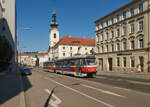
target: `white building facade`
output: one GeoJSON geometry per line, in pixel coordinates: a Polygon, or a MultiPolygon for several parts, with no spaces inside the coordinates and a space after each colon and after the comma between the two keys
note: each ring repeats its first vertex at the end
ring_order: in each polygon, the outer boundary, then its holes
{"type": "Polygon", "coordinates": [[[60,39],[59,37],[59,33],[58,24],[56,21],[56,15],[55,10],[54,10],[52,18],[53,18],[53,19],[50,25],[51,26],[50,33],[49,37],[50,37],[49,49],[48,53],[49,57],[49,60],[54,60],[60,58],[66,57],[73,56],[77,54],[91,54],[91,50],[94,50],[95,44],[95,39],[85,38],[74,38],[70,36],[69,35],[64,37],[60,39]]]}

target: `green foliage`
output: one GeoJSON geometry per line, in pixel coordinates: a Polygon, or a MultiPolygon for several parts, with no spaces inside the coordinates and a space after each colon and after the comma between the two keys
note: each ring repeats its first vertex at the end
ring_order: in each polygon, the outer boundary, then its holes
{"type": "Polygon", "coordinates": [[[3,71],[8,69],[10,62],[14,54],[12,47],[8,41],[5,37],[0,35],[0,71],[3,71]]]}
{"type": "Polygon", "coordinates": [[[9,40],[6,40],[4,36],[0,36],[0,61],[7,61],[7,62],[11,61],[12,58],[14,53],[12,47],[8,41],[9,40]]]}
{"type": "Polygon", "coordinates": [[[37,57],[35,66],[39,66],[39,57],[38,59],[37,57]]]}
{"type": "Polygon", "coordinates": [[[95,55],[96,54],[93,49],[89,51],[91,52],[90,53],[93,55],[95,55]]]}

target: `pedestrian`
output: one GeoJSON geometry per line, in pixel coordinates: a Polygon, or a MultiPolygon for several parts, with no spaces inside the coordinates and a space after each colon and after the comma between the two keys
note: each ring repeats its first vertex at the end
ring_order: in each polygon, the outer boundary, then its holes
{"type": "Polygon", "coordinates": [[[141,72],[141,65],[139,63],[138,68],[138,72],[141,72]]]}

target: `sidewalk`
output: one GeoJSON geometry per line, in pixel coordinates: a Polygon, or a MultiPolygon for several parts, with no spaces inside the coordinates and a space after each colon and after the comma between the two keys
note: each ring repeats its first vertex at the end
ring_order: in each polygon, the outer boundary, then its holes
{"type": "Polygon", "coordinates": [[[22,85],[22,80],[20,75],[18,74],[15,73],[17,72],[2,72],[4,73],[0,73],[0,86],[1,84],[0,89],[0,106],[3,107],[25,107],[24,93],[22,85]]]}
{"type": "Polygon", "coordinates": [[[138,79],[143,79],[150,80],[150,73],[140,72],[127,72],[113,71],[98,71],[97,74],[97,76],[107,76],[120,77],[132,78],[133,80],[133,78],[138,79]]]}

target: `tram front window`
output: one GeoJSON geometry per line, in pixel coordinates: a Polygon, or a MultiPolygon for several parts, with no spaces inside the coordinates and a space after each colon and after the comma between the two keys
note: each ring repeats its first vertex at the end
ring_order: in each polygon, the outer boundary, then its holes
{"type": "Polygon", "coordinates": [[[95,63],[95,59],[86,59],[86,64],[89,65],[97,65],[95,63]]]}

